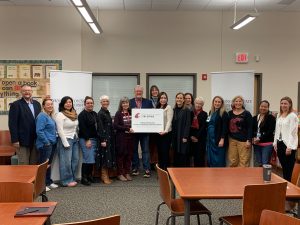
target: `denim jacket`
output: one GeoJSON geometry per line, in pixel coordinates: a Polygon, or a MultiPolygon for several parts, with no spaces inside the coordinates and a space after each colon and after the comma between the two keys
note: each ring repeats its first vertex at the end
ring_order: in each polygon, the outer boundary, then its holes
{"type": "Polygon", "coordinates": [[[36,131],[37,135],[36,144],[37,149],[41,148],[45,145],[54,144],[57,142],[56,127],[55,121],[50,116],[43,112],[42,112],[37,116],[36,121],[36,131]]]}

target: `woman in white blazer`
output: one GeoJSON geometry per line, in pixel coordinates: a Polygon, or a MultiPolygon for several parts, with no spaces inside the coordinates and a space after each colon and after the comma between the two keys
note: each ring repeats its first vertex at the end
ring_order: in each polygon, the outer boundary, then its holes
{"type": "Polygon", "coordinates": [[[298,143],[298,138],[297,134],[298,130],[298,119],[295,113],[292,112],[293,106],[291,98],[287,97],[283,97],[280,101],[280,112],[277,117],[273,146],[277,153],[283,172],[283,178],[290,182],[295,161],[295,155],[298,143]]]}

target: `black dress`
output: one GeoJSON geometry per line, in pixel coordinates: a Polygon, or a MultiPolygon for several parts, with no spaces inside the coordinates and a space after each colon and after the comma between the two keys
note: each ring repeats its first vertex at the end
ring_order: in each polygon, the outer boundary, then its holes
{"type": "Polygon", "coordinates": [[[189,138],[190,129],[191,123],[191,112],[189,109],[185,108],[180,108],[176,107],[175,109],[174,107],[174,114],[172,122],[172,147],[174,151],[174,166],[177,167],[185,167],[189,166],[189,142],[182,142],[183,137],[184,138],[188,140],[189,138]]]}
{"type": "Polygon", "coordinates": [[[116,166],[115,151],[115,136],[113,127],[112,120],[110,113],[107,109],[101,108],[99,112],[98,113],[98,123],[97,130],[98,128],[99,146],[99,153],[97,154],[97,158],[96,163],[98,167],[107,168],[115,168],[116,166]],[[106,147],[101,147],[101,142],[106,142],[106,147]]]}

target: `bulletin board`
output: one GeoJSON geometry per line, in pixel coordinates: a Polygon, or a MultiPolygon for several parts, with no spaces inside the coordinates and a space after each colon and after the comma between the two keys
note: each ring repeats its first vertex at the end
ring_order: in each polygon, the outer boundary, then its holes
{"type": "Polygon", "coordinates": [[[10,104],[20,98],[21,95],[20,90],[22,85],[27,84],[31,86],[33,91],[32,97],[41,103],[43,98],[50,94],[50,70],[62,70],[62,60],[0,60],[0,115],[7,115],[9,110],[10,104]]]}

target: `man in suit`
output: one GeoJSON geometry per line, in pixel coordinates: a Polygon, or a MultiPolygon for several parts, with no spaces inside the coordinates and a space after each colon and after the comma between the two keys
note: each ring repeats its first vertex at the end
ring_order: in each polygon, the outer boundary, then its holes
{"type": "Polygon", "coordinates": [[[27,165],[30,164],[36,164],[38,159],[37,152],[35,147],[36,131],[35,119],[41,111],[41,106],[39,102],[32,99],[32,90],[31,86],[27,85],[23,85],[21,88],[21,92],[22,98],[12,103],[10,107],[9,114],[9,128],[11,136],[11,141],[15,148],[18,156],[18,163],[27,165]]]}
{"type": "MultiPolygon", "coordinates": [[[[132,175],[136,175],[135,176],[139,175],[139,159],[138,148],[140,142],[142,153],[142,158],[144,173],[144,177],[148,179],[151,175],[150,170],[150,163],[149,142],[149,134],[147,133],[137,133],[135,134],[134,135],[134,149],[132,163],[132,175]]],[[[135,98],[130,99],[130,108],[153,108],[152,102],[150,100],[143,98],[143,87],[139,85],[137,85],[134,89],[135,98]]]]}

